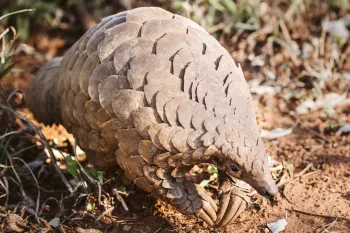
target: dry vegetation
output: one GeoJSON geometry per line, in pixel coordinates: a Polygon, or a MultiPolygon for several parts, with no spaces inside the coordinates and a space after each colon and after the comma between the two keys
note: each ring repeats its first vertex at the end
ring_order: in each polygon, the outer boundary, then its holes
{"type": "MultiPolygon", "coordinates": [[[[95,0],[85,4],[78,0],[52,2],[44,0],[16,1],[17,5],[5,0],[0,3],[0,178],[0,231],[5,232],[211,232],[268,232],[267,223],[283,218],[287,220],[286,232],[350,232],[350,103],[349,99],[350,81],[350,11],[348,0],[313,1],[309,0],[239,0],[151,1],[95,0]],[[258,118],[271,160],[271,168],[280,190],[280,197],[277,204],[272,205],[255,193],[251,207],[237,221],[223,230],[208,229],[205,224],[192,218],[182,216],[169,206],[133,188],[123,180],[119,171],[103,173],[90,166],[85,159],[84,153],[75,146],[72,135],[67,134],[62,126],[45,127],[37,122],[23,104],[23,94],[18,90],[24,90],[38,66],[54,56],[62,55],[83,32],[102,16],[134,7],[156,5],[191,18],[206,28],[229,51],[236,62],[241,64],[253,96],[258,118]],[[28,8],[37,8],[36,12],[15,12],[28,8]]],[[[210,165],[193,169],[192,178],[214,193],[217,189],[216,169],[210,165]]]]}

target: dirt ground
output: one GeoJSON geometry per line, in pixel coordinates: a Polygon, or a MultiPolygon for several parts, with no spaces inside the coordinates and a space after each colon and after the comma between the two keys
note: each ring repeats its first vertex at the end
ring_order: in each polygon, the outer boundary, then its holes
{"type": "MultiPolygon", "coordinates": [[[[17,154],[32,167],[38,182],[20,165],[18,173],[21,178],[26,195],[14,184],[4,196],[2,188],[0,195],[0,216],[3,220],[3,224],[14,224],[23,232],[173,232],[270,232],[266,224],[284,218],[288,223],[284,232],[332,232],[345,233],[350,232],[350,133],[338,131],[342,126],[350,124],[350,77],[350,42],[349,37],[340,47],[330,32],[326,33],[321,24],[326,19],[331,22],[350,14],[348,10],[317,9],[308,15],[309,8],[316,6],[299,5],[292,21],[285,20],[282,16],[289,8],[281,3],[280,13],[272,14],[276,10],[270,5],[262,5],[267,13],[261,15],[261,28],[254,32],[240,30],[229,36],[222,33],[214,34],[228,50],[236,62],[241,64],[252,92],[259,126],[271,135],[273,129],[282,128],[285,134],[264,139],[268,155],[271,159],[271,170],[280,190],[277,203],[272,203],[257,194],[253,194],[251,206],[235,222],[223,229],[215,229],[192,217],[183,216],[169,205],[143,193],[131,193],[127,196],[123,196],[131,211],[125,211],[121,205],[114,197],[112,189],[118,182],[112,178],[103,187],[102,196],[103,204],[97,204],[97,191],[88,194],[85,188],[70,195],[51,165],[47,157],[47,151],[32,139],[15,138],[11,143],[13,153],[34,144],[31,149],[17,154]],[[31,201],[36,201],[39,192],[41,214],[36,215],[23,206],[36,206],[25,203],[25,195],[31,201]],[[295,55],[288,46],[283,46],[275,38],[279,38],[308,56],[301,59],[299,55],[295,55]],[[272,37],[274,22],[280,29],[276,37],[272,37]],[[306,112],[302,108],[306,100],[311,100],[306,112]],[[336,96],[328,101],[321,102],[332,95],[336,96]],[[34,161],[41,161],[40,165],[35,165],[34,161]],[[59,219],[59,225],[51,221],[59,219]]],[[[25,90],[38,66],[50,57],[61,55],[73,42],[62,37],[41,32],[30,37],[26,43],[35,49],[34,53],[21,52],[16,55],[17,68],[0,82],[9,94],[13,90],[25,90]]],[[[39,127],[50,143],[54,142],[66,153],[72,153],[73,136],[68,134],[62,126],[45,126],[37,122],[26,107],[15,109],[39,127]]],[[[38,137],[31,129],[29,124],[17,119],[18,131],[38,137]]],[[[0,174],[2,185],[6,180],[11,184],[13,173],[7,166],[0,174]]],[[[204,165],[194,174],[200,182],[211,176],[204,165]]],[[[63,161],[58,161],[59,166],[68,180],[74,181],[63,161]]],[[[217,181],[213,180],[205,188],[215,193],[217,181]]],[[[7,122],[1,122],[0,129],[6,127],[7,122]]]]}

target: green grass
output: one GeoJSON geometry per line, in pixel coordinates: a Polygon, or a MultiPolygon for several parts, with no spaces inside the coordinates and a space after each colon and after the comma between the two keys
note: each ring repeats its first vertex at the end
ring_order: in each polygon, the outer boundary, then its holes
{"type": "Polygon", "coordinates": [[[172,0],[172,7],[177,11],[192,19],[211,32],[222,31],[226,34],[232,35],[236,31],[239,29],[252,30],[254,31],[260,29],[260,0],[240,0],[236,1],[232,0],[206,0],[198,2],[196,1],[172,0]]]}

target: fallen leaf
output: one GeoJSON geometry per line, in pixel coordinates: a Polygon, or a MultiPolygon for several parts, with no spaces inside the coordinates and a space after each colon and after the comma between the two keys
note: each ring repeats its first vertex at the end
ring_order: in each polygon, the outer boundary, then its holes
{"type": "Polygon", "coordinates": [[[270,139],[274,139],[285,136],[292,133],[292,128],[274,128],[276,129],[268,130],[262,130],[261,133],[261,137],[263,138],[270,139]]]}
{"type": "Polygon", "coordinates": [[[278,233],[284,230],[286,225],[288,224],[286,220],[285,219],[281,219],[279,220],[278,220],[274,222],[267,223],[267,227],[269,228],[272,233],[278,233]]]}
{"type": "Polygon", "coordinates": [[[350,124],[346,124],[344,125],[340,128],[338,130],[336,133],[337,136],[339,136],[343,134],[350,133],[350,124]]]}
{"type": "Polygon", "coordinates": [[[305,114],[309,112],[317,110],[325,107],[332,108],[337,106],[343,102],[346,98],[346,94],[340,95],[336,93],[329,93],[324,96],[322,96],[318,97],[315,101],[311,99],[309,99],[305,101],[296,108],[296,113],[299,114],[305,114]]]}
{"type": "Polygon", "coordinates": [[[60,224],[60,220],[57,216],[56,218],[54,218],[49,221],[49,225],[53,227],[58,227],[60,224]]]}
{"type": "Polygon", "coordinates": [[[350,25],[350,16],[346,16],[338,20],[330,21],[327,24],[327,32],[331,34],[332,36],[341,37],[345,42],[349,37],[350,33],[348,29],[346,27],[350,25]]]}

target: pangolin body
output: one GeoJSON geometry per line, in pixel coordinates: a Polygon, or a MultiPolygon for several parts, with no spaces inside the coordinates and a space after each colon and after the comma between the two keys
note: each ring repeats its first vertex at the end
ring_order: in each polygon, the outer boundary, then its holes
{"type": "Polygon", "coordinates": [[[224,173],[233,174],[233,168],[239,170],[240,178],[246,181],[263,194],[273,195],[277,192],[271,176],[252,105],[251,96],[241,68],[235,64],[230,55],[221,45],[200,26],[188,19],[159,8],[138,8],[108,17],[84,34],[62,58],[58,58],[48,63],[40,69],[27,92],[27,102],[37,119],[47,124],[61,123],[75,136],[78,144],[86,153],[90,162],[98,168],[112,168],[118,165],[125,171],[125,176],[145,191],[153,193],[172,204],[182,213],[198,215],[208,223],[223,226],[239,215],[246,208],[247,194],[235,188],[231,182],[225,181],[222,187],[222,195],[219,205],[201,188],[186,179],[185,174],[196,164],[214,161],[224,173]]]}

